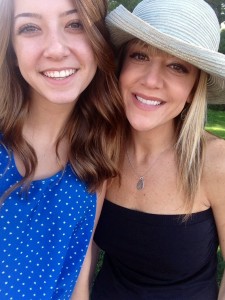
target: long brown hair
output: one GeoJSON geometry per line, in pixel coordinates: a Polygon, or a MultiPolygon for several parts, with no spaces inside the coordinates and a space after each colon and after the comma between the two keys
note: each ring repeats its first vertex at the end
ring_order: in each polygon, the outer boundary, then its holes
{"type": "MultiPolygon", "coordinates": [[[[58,153],[58,146],[62,138],[66,137],[69,142],[69,151],[68,155],[69,161],[80,179],[86,182],[91,192],[94,191],[101,185],[104,180],[117,175],[117,168],[124,127],[123,123],[125,119],[122,103],[118,90],[117,80],[114,74],[115,69],[114,62],[114,57],[104,20],[107,13],[107,0],[74,0],[77,9],[82,23],[92,46],[97,62],[97,71],[91,83],[80,96],[73,110],[65,127],[58,138],[56,146],[56,153],[58,153]]],[[[0,116],[0,131],[3,135],[3,141],[7,148],[16,151],[24,165],[25,169],[25,175],[23,180],[19,183],[27,185],[32,180],[37,164],[37,157],[35,151],[23,137],[22,130],[28,111],[29,102],[28,101],[29,86],[21,75],[19,70],[15,63],[16,59],[13,49],[12,44],[11,34],[13,22],[13,0],[0,0],[0,116]]]]}

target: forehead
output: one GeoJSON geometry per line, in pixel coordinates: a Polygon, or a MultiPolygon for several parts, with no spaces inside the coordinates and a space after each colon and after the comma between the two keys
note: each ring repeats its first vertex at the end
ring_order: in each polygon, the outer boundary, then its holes
{"type": "Polygon", "coordinates": [[[13,1],[14,5],[14,16],[26,13],[29,13],[49,16],[54,15],[59,15],[67,11],[73,10],[76,8],[74,2],[71,0],[15,0],[13,1]]]}

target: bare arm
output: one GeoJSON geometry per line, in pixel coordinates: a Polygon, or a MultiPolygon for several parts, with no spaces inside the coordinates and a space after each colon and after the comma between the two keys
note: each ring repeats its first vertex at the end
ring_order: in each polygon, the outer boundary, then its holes
{"type": "Polygon", "coordinates": [[[218,300],[224,300],[225,298],[225,276],[223,273],[223,278],[222,279],[220,288],[219,293],[218,300]]]}
{"type": "MultiPolygon", "coordinates": [[[[219,237],[221,251],[223,256],[223,260],[225,257],[225,205],[218,205],[218,207],[212,211],[216,210],[215,211],[214,214],[217,226],[218,233],[219,237]],[[218,210],[221,210],[221,212],[218,212],[218,210]]],[[[218,300],[224,300],[225,298],[225,272],[224,272],[220,286],[218,300]]],[[[225,201],[225,193],[224,195],[224,203],[225,201]]],[[[224,179],[225,181],[225,176],[224,179]]]]}
{"type": "MultiPolygon", "coordinates": [[[[216,203],[215,207],[213,209],[214,214],[217,226],[217,229],[219,237],[220,246],[223,258],[224,260],[225,256],[225,187],[223,191],[222,190],[223,196],[221,196],[221,201],[220,203],[216,203]]],[[[220,286],[218,300],[224,300],[225,298],[225,273],[224,271],[220,286]]],[[[225,179],[225,175],[224,173],[223,185],[224,185],[225,179]]]]}
{"type": "MultiPolygon", "coordinates": [[[[221,251],[223,256],[223,260],[225,257],[225,203],[225,191],[224,189],[223,200],[223,205],[222,203],[217,205],[213,210],[217,226],[218,233],[219,237],[221,251]]],[[[225,298],[225,273],[224,271],[220,286],[218,300],[224,300],[225,298]]],[[[224,175],[224,181],[225,179],[225,173],[224,175]]]]}
{"type": "Polygon", "coordinates": [[[88,249],[85,259],[74,290],[72,295],[71,300],[89,300],[90,292],[90,288],[92,281],[95,269],[97,262],[99,252],[97,247],[93,240],[94,231],[96,227],[101,211],[105,195],[106,187],[106,183],[104,183],[103,188],[97,194],[97,206],[95,222],[94,228],[91,240],[88,249]]]}
{"type": "Polygon", "coordinates": [[[93,241],[91,241],[90,245],[81,270],[77,283],[72,295],[71,300],[89,300],[90,291],[90,287],[92,282],[93,274],[94,276],[95,267],[97,262],[98,254],[99,252],[97,247],[93,241]]]}
{"type": "MultiPolygon", "coordinates": [[[[224,259],[225,257],[225,141],[219,140],[214,142],[211,148],[211,145],[208,152],[206,164],[206,176],[207,180],[206,184],[207,188],[206,187],[207,192],[213,212],[217,228],[219,238],[220,248],[224,259]]],[[[225,300],[225,273],[223,276],[220,287],[218,300],[225,300]]]]}

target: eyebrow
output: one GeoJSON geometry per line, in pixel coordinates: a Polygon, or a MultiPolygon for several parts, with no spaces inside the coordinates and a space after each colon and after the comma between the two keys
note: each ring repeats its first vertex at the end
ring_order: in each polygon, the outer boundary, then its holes
{"type": "MultiPolygon", "coordinates": [[[[13,18],[16,19],[18,19],[20,17],[28,17],[33,18],[40,19],[43,17],[39,14],[33,13],[21,13],[17,15],[13,18]]],[[[74,9],[67,11],[60,14],[60,17],[64,17],[72,14],[77,13],[77,9],[74,9]]]]}

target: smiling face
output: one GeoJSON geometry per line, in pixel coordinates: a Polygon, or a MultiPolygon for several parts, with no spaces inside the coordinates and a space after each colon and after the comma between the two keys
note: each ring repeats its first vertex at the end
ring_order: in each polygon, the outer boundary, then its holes
{"type": "Polygon", "coordinates": [[[119,79],[121,92],[123,97],[127,117],[132,127],[139,131],[148,131],[160,127],[164,128],[170,124],[173,129],[174,118],[180,114],[186,102],[190,102],[192,97],[191,93],[198,77],[199,70],[190,64],[182,60],[158,50],[143,43],[135,41],[128,46],[119,79]]]}
{"type": "Polygon", "coordinates": [[[17,59],[17,63],[21,73],[24,78],[31,87],[31,99],[34,101],[48,101],[61,104],[68,103],[73,104],[79,96],[89,84],[94,77],[97,67],[96,59],[79,17],[79,14],[70,0],[49,0],[41,1],[19,0],[14,0],[14,17],[13,40],[13,45],[17,59]]]}

